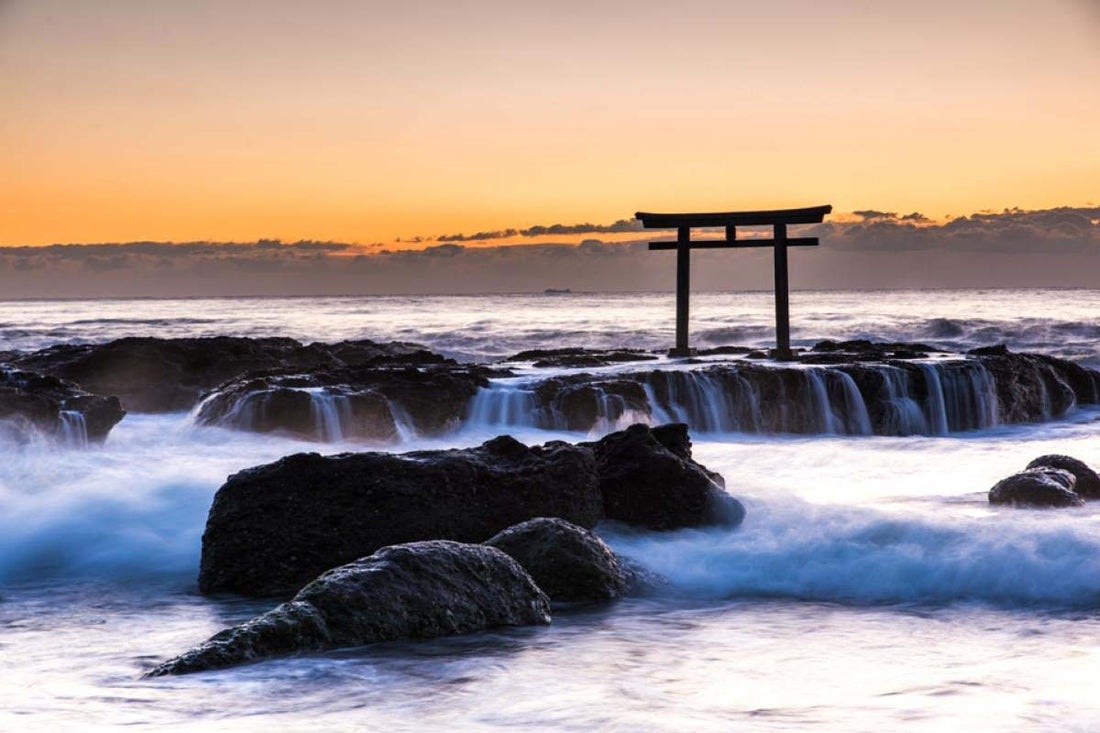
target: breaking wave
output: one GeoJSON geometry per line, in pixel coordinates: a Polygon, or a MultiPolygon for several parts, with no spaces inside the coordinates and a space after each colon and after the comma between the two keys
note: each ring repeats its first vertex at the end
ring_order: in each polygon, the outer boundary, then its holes
{"type": "Polygon", "coordinates": [[[889,514],[871,509],[814,505],[786,496],[781,503],[749,500],[747,518],[739,530],[688,530],[660,535],[610,534],[605,536],[614,549],[667,578],[674,592],[713,598],[768,597],[861,604],[982,602],[1001,607],[1100,607],[1100,535],[1096,530],[1100,514],[1091,509],[1065,514],[1039,510],[1009,510],[978,518],[935,519],[928,515],[889,514]]]}

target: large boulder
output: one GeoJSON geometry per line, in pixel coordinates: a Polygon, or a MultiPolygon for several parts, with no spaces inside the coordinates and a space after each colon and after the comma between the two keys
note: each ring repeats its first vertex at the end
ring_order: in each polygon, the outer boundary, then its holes
{"type": "Polygon", "coordinates": [[[251,371],[293,368],[327,367],[366,363],[373,359],[418,353],[420,346],[397,342],[384,344],[366,340],[304,345],[290,338],[223,337],[169,339],[142,337],[125,338],[101,344],[63,344],[9,359],[15,366],[72,381],[93,393],[117,395],[125,409],[138,412],[171,412],[191,409],[203,393],[228,380],[251,371]]]}
{"type": "Polygon", "coordinates": [[[1057,468],[1037,467],[1018,473],[1001,480],[989,491],[988,500],[992,504],[1032,507],[1057,507],[1080,506],[1085,503],[1074,490],[1076,479],[1072,473],[1057,468]]]}
{"type": "Polygon", "coordinates": [[[1074,492],[1083,499],[1100,499],[1100,476],[1089,466],[1080,460],[1069,456],[1056,454],[1047,454],[1033,460],[1027,465],[1027,469],[1044,468],[1051,468],[1065,470],[1075,477],[1074,492]]]}
{"type": "Polygon", "coordinates": [[[35,435],[43,435],[71,444],[98,443],[104,441],[111,429],[125,416],[118,398],[91,394],[80,389],[73,384],[53,377],[20,370],[0,368],[0,437],[23,442],[35,435]]]}
{"type": "Polygon", "coordinates": [[[394,363],[398,356],[355,366],[317,369],[306,372],[289,371],[252,373],[224,383],[205,397],[196,415],[197,423],[258,432],[282,432],[313,440],[351,440],[392,441],[407,431],[423,436],[440,434],[459,426],[479,388],[487,386],[491,371],[483,367],[460,365],[451,360],[430,360],[417,357],[416,363],[394,363]]]}
{"type": "Polygon", "coordinates": [[[672,529],[709,524],[738,524],[745,513],[742,505],[721,489],[721,477],[692,460],[686,425],[653,428],[637,425],[591,444],[573,445],[558,441],[530,448],[505,435],[474,448],[393,454],[373,452],[334,455],[298,454],[232,475],[216,494],[204,532],[199,582],[202,592],[234,592],[253,595],[274,595],[292,592],[324,570],[359,558],[387,545],[433,539],[482,542],[511,526],[537,517],[556,517],[588,529],[606,519],[650,529],[672,529]]]}
{"type": "Polygon", "coordinates": [[[485,544],[501,550],[517,561],[531,576],[540,588],[555,602],[596,602],[612,600],[623,594],[631,584],[629,575],[620,564],[614,552],[591,531],[557,518],[542,517],[530,520],[509,528],[489,539],[485,544]]]}
{"type": "Polygon", "coordinates": [[[518,563],[496,548],[443,541],[429,541],[386,547],[367,557],[325,572],[302,589],[292,600],[252,620],[220,632],[200,646],[154,668],[147,676],[190,673],[227,667],[271,657],[399,639],[423,639],[474,632],[495,627],[546,624],[550,622],[548,599],[518,563]]]}
{"type": "Polygon", "coordinates": [[[724,492],[721,477],[691,459],[691,447],[687,426],[683,424],[671,424],[652,429],[645,425],[637,424],[588,445],[594,450],[605,519],[654,530],[668,530],[714,524],[735,526],[743,520],[745,511],[741,503],[724,492]]]}
{"type": "Polygon", "coordinates": [[[398,455],[372,452],[323,457],[313,453],[295,455],[232,475],[216,494],[204,532],[199,584],[203,592],[230,591],[255,595],[271,595],[294,591],[324,570],[363,557],[387,545],[435,538],[480,543],[503,529],[533,517],[556,516],[589,528],[604,517],[592,451],[560,442],[530,448],[505,435],[472,449],[424,451],[398,455]]]}

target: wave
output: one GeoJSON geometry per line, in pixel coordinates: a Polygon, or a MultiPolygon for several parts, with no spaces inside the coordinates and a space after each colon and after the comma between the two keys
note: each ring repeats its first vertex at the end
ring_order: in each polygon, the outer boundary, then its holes
{"type": "Polygon", "coordinates": [[[203,528],[214,493],[229,473],[307,448],[305,443],[218,430],[189,430],[183,416],[130,415],[114,429],[105,446],[76,451],[41,443],[3,447],[0,475],[0,584],[34,582],[55,578],[122,581],[136,577],[178,578],[190,584],[197,573],[203,528]]]}
{"type": "Polygon", "coordinates": [[[976,601],[1004,607],[1100,607],[1100,541],[1094,512],[1055,515],[1048,511],[1009,510],[979,518],[938,519],[885,513],[869,509],[815,505],[785,497],[782,504],[748,500],[746,521],[739,530],[689,530],[659,535],[641,535],[611,532],[604,535],[614,549],[669,579],[673,592],[710,598],[766,597],[859,604],[902,603],[935,604],[976,601]]]}

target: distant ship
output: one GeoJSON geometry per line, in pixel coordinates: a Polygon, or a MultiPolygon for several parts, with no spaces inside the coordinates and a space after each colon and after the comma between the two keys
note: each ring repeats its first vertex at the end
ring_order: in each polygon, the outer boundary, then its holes
{"type": "Polygon", "coordinates": [[[548,288],[544,290],[544,294],[550,295],[554,295],[571,294],[572,290],[568,288],[562,289],[548,288]]]}

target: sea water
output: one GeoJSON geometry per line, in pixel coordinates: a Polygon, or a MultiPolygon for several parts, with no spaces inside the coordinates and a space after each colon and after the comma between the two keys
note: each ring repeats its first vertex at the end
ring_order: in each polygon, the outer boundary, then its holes
{"type": "MultiPolygon", "coordinates": [[[[550,627],[504,630],[427,642],[387,643],[176,678],[140,679],[148,668],[273,605],[271,601],[197,595],[196,580],[202,529],[213,494],[229,473],[300,450],[353,451],[362,445],[311,443],[194,425],[187,415],[127,415],[101,447],[44,441],[0,447],[0,730],[132,729],[279,730],[682,730],[1095,730],[1100,723],[1100,701],[1093,689],[1100,666],[1100,507],[1054,511],[991,508],[984,494],[995,481],[1043,453],[1069,453],[1100,467],[1100,411],[1078,408],[1061,421],[929,436],[770,436],[728,432],[695,437],[695,457],[721,474],[749,511],[742,527],[654,534],[602,528],[611,546],[669,579],[658,595],[556,614],[550,627]]],[[[0,350],[132,335],[232,334],[416,340],[458,356],[485,358],[535,346],[598,345],[658,346],[668,333],[669,298],[584,295],[406,299],[395,298],[2,303],[0,312],[9,340],[0,350]]],[[[919,339],[954,347],[997,342],[1095,361],[1098,294],[1091,291],[801,294],[799,337],[919,339]]],[[[714,337],[714,342],[766,343],[769,302],[764,294],[704,294],[700,328],[760,328],[760,333],[714,337]]],[[[408,435],[398,449],[474,445],[496,433],[490,423],[479,422],[431,442],[408,435]]],[[[527,442],[587,437],[518,426],[511,432],[527,442]]]]}

